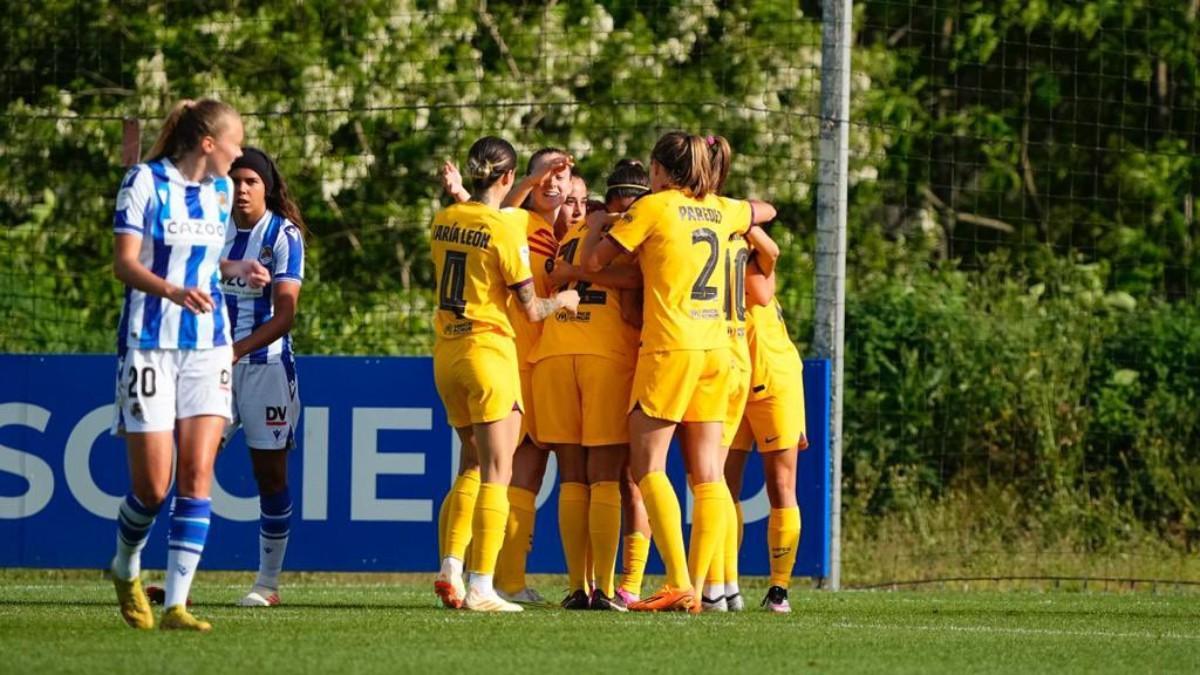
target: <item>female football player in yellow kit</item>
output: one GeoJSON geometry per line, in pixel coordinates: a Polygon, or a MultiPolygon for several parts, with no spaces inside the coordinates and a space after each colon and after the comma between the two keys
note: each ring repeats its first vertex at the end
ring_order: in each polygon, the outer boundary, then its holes
{"type": "Polygon", "coordinates": [[[732,234],[744,234],[751,228],[752,208],[747,201],[738,214],[711,193],[714,180],[706,138],[675,131],[660,138],[652,151],[651,180],[654,193],[639,200],[584,257],[584,272],[593,273],[605,268],[622,253],[637,253],[644,282],[644,316],[641,344],[629,403],[630,465],[644,498],[655,541],[667,569],[666,587],[629,607],[638,611],[689,610],[697,604],[692,579],[704,579],[719,539],[724,536],[728,492],[718,458],[723,422],[728,404],[727,389],[730,361],[718,271],[724,244],[732,234]],[[677,425],[681,425],[694,487],[695,501],[692,551],[685,554],[679,501],[665,473],[667,451],[677,425]]]}
{"type": "MultiPolygon", "coordinates": [[[[728,398],[718,462],[724,467],[730,447],[742,418],[750,388],[751,364],[746,336],[745,322],[747,305],[764,304],[771,298],[759,264],[773,266],[779,252],[778,247],[762,228],[755,227],[745,236],[733,235],[725,249],[724,309],[730,343],[731,363],[728,398]]],[[[734,493],[730,492],[725,500],[726,531],[724,536],[718,544],[706,579],[693,579],[697,585],[705,583],[701,599],[704,611],[740,611],[744,607],[737,581],[737,509],[734,493]]],[[[712,192],[722,194],[732,161],[732,148],[724,137],[711,135],[705,138],[709,149],[713,181],[712,192]]],[[[760,225],[774,219],[776,212],[772,204],[751,199],[751,218],[753,224],[760,225]]],[[[737,212],[743,202],[720,197],[722,204],[737,212]]]]}
{"type": "MultiPolygon", "coordinates": [[[[580,294],[580,311],[573,317],[561,313],[547,323],[534,353],[533,392],[536,406],[542,413],[537,420],[537,438],[552,445],[557,455],[560,478],[560,532],[568,566],[569,590],[561,606],[568,609],[609,609],[623,611],[625,605],[615,602],[614,566],[620,545],[621,509],[620,479],[628,452],[626,408],[637,351],[638,331],[623,320],[618,289],[641,288],[641,273],[631,260],[588,275],[577,266],[579,248],[588,232],[588,221],[581,219],[563,238],[550,280],[561,288],[574,287],[580,294]],[[595,584],[589,597],[588,551],[594,556],[595,584]]],[[[580,177],[574,177],[571,197],[572,213],[585,214],[586,185],[580,177]]]]}
{"type": "MultiPolygon", "coordinates": [[[[510,509],[504,542],[497,565],[495,585],[503,598],[518,603],[542,603],[545,599],[526,584],[526,560],[532,544],[536,512],[536,495],[541,488],[549,452],[534,442],[534,403],[531,390],[532,366],[528,359],[541,333],[541,324],[527,321],[516,306],[510,304],[510,321],[515,332],[522,388],[525,406],[513,468],[513,478],[508,491],[510,509]]],[[[557,250],[557,231],[566,228],[557,226],[558,216],[570,187],[571,157],[558,148],[542,148],[533,154],[527,166],[527,176],[511,187],[503,202],[507,214],[520,221],[526,236],[535,293],[543,296],[549,292],[548,273],[557,250]]],[[[454,164],[447,162],[442,171],[443,187],[460,203],[468,197],[454,164]]],[[[461,474],[449,496],[452,500],[469,499],[476,484],[468,471],[461,474]]],[[[448,508],[444,502],[439,519],[440,531],[445,532],[444,515],[448,508]]]]}
{"type": "MultiPolygon", "coordinates": [[[[749,400],[726,463],[726,480],[733,494],[740,494],[745,464],[752,446],[757,447],[763,459],[767,493],[771,508],[768,520],[768,543],[770,558],[770,587],[761,605],[778,614],[790,612],[788,590],[801,534],[801,516],[796,499],[796,468],[798,451],[807,448],[802,359],[788,335],[782,309],[774,295],[775,279],[773,266],[764,265],[766,303],[751,306],[746,317],[746,331],[751,360],[751,383],[749,400]]],[[[726,594],[731,577],[736,581],[736,567],[732,574],[726,566],[726,594]]],[[[741,510],[739,506],[737,517],[739,535],[736,540],[740,547],[741,510]]]]}
{"type": "MultiPolygon", "coordinates": [[[[536,496],[541,488],[547,465],[549,451],[536,438],[536,404],[532,389],[532,363],[530,358],[541,336],[542,324],[528,322],[513,310],[513,323],[516,330],[522,391],[526,405],[526,413],[521,427],[509,495],[513,506],[497,570],[497,586],[504,597],[516,602],[541,604],[545,599],[526,582],[526,561],[531,549],[536,517],[536,496]]],[[[510,192],[504,202],[524,224],[529,245],[535,290],[545,296],[552,291],[549,277],[559,240],[566,228],[559,215],[570,192],[573,160],[569,154],[559,148],[545,147],[533,153],[527,165],[527,174],[510,192]]]]}
{"type": "MultiPolygon", "coordinates": [[[[631,472],[627,455],[621,473],[621,491],[623,530],[622,563],[622,576],[613,601],[625,607],[639,600],[643,577],[648,558],[651,532],[644,501],[631,472]]],[[[650,177],[642,162],[631,159],[619,160],[606,181],[604,212],[611,216],[618,216],[628,210],[636,200],[650,192],[650,177]]],[[[620,304],[624,321],[640,331],[642,324],[642,288],[620,291],[620,304]]],[[[589,251],[608,228],[607,224],[602,228],[592,228],[584,245],[589,251]]]]}
{"type": "Polygon", "coordinates": [[[562,308],[574,312],[579,294],[568,290],[549,299],[535,295],[523,219],[498,207],[513,184],[516,155],[510,143],[497,137],[483,137],[471,147],[467,168],[472,184],[470,200],[447,207],[436,215],[431,226],[431,250],[435,269],[436,295],[434,365],[435,383],[446,408],[448,420],[462,438],[464,456],[476,455],[481,480],[476,499],[449,499],[444,555],[434,589],[445,605],[483,611],[520,611],[520,607],[501,598],[494,589],[493,578],[498,553],[504,540],[509,508],[507,493],[523,403],[511,306],[519,307],[525,320],[536,324],[562,308]],[[463,522],[471,520],[470,539],[473,543],[469,589],[462,588],[463,557],[467,544],[463,522]]]}

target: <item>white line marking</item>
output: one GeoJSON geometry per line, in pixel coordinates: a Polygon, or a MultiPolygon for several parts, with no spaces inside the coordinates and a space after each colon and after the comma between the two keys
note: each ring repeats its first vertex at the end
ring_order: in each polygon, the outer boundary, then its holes
{"type": "Polygon", "coordinates": [[[911,625],[867,624],[844,622],[830,624],[834,628],[861,630],[900,630],[904,631],[917,630],[935,632],[954,632],[990,634],[1061,636],[1095,638],[1165,639],[1188,640],[1200,640],[1200,635],[1169,632],[1156,633],[1150,632],[1125,632],[1009,627],[947,625],[911,625]]]}

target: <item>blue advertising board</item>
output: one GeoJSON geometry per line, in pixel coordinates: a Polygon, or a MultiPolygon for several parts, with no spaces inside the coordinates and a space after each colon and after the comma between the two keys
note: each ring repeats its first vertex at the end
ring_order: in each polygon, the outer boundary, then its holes
{"type": "MultiPolygon", "coordinates": [[[[432,362],[429,357],[300,357],[297,366],[303,412],[288,470],[295,505],[285,569],[341,571],[436,571],[436,511],[452,480],[459,447],[433,385],[432,362]]],[[[123,440],[110,435],[115,384],[114,355],[0,355],[0,542],[0,567],[102,568],[114,551],[118,505],[129,485],[123,440]]],[[[798,576],[825,577],[829,566],[829,492],[828,420],[830,371],[828,361],[807,361],[804,367],[810,449],[800,454],[797,491],[803,518],[803,535],[796,568],[798,576]]],[[[203,561],[204,569],[256,570],[259,506],[246,447],[239,433],[217,459],[213,496],[214,516],[203,561]]],[[[767,574],[766,518],[769,512],[760,459],[754,456],[748,466],[742,496],[746,525],[740,564],[743,574],[767,574]]],[[[557,525],[557,476],[553,456],[539,496],[535,542],[528,566],[531,572],[564,572],[557,525]]],[[[161,517],[143,555],[145,568],[163,568],[166,557],[166,517],[161,517]]],[[[668,472],[691,519],[679,452],[672,452],[668,472]]],[[[649,572],[662,570],[656,553],[652,552],[649,572]]]]}

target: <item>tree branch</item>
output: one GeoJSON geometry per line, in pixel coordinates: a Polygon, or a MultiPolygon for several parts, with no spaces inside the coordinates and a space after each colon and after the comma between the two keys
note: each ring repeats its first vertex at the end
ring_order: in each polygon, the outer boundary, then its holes
{"type": "Polygon", "coordinates": [[[957,211],[946,204],[927,186],[922,186],[918,189],[924,198],[936,209],[944,215],[956,221],[960,221],[1006,233],[1014,233],[1015,229],[1011,224],[997,219],[981,215],[957,211]]]}

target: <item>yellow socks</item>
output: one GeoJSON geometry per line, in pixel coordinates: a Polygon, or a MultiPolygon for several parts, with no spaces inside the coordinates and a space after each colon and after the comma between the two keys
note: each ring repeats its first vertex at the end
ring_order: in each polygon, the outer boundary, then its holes
{"type": "Polygon", "coordinates": [[[588,517],[590,540],[595,570],[595,580],[598,587],[610,600],[615,594],[614,580],[615,565],[621,540],[620,532],[621,524],[621,498],[619,484],[613,480],[591,484],[590,503],[588,517]]]}
{"type": "Polygon", "coordinates": [[[739,575],[738,566],[741,532],[741,517],[740,506],[726,486],[725,514],[726,524],[724,543],[722,548],[723,556],[724,578],[726,584],[737,584],[739,575]]]}
{"type": "MultiPolygon", "coordinates": [[[[682,519],[679,501],[665,472],[657,471],[646,474],[639,483],[656,546],[666,568],[666,583],[674,588],[684,590],[692,588],[682,533],[682,519]]],[[[707,554],[711,556],[711,548],[707,554]]]]}
{"type": "Polygon", "coordinates": [[[796,558],[801,529],[801,518],[798,506],[782,509],[771,509],[768,521],[768,541],[770,556],[770,585],[788,589],[790,580],[796,558]]]}
{"type": "Polygon", "coordinates": [[[506,485],[485,483],[480,486],[472,526],[473,544],[472,559],[467,569],[473,574],[490,576],[494,574],[497,558],[504,540],[509,508],[506,485]]]}
{"type": "Polygon", "coordinates": [[[724,518],[724,535],[716,547],[706,581],[706,593],[712,587],[716,587],[717,591],[716,596],[724,593],[723,585],[731,583],[736,587],[738,576],[738,531],[736,527],[737,514],[735,504],[726,484],[722,483],[725,489],[722,495],[724,518]]]}
{"type": "Polygon", "coordinates": [[[634,532],[624,537],[624,547],[622,555],[623,565],[621,588],[636,596],[640,596],[644,572],[647,564],[650,544],[650,539],[639,532],[634,532]]]}
{"type": "Polygon", "coordinates": [[[439,524],[441,536],[441,558],[452,557],[465,561],[466,550],[472,538],[472,526],[477,499],[480,489],[480,473],[478,468],[465,471],[456,478],[450,492],[444,501],[439,516],[439,524]],[[444,513],[444,526],[441,520],[444,513]]]}
{"type": "Polygon", "coordinates": [[[693,488],[694,497],[693,520],[688,558],[688,573],[695,584],[700,585],[704,583],[718,546],[724,542],[725,530],[725,495],[729,494],[722,481],[695,484],[693,488]]]}
{"type": "Polygon", "coordinates": [[[739,550],[743,542],[744,528],[744,514],[742,505],[740,500],[734,498],[734,503],[736,515],[737,539],[737,546],[739,550]]]}
{"type": "Polygon", "coordinates": [[[587,591],[586,578],[586,560],[589,536],[588,531],[589,487],[584,483],[566,482],[560,485],[559,504],[559,530],[568,570],[570,591],[581,590],[587,591]]]}
{"type": "Polygon", "coordinates": [[[495,587],[501,591],[510,594],[517,594],[526,587],[526,563],[532,544],[536,513],[535,503],[536,495],[532,492],[523,488],[509,486],[507,491],[509,508],[505,537],[497,562],[495,581],[495,587]]]}

